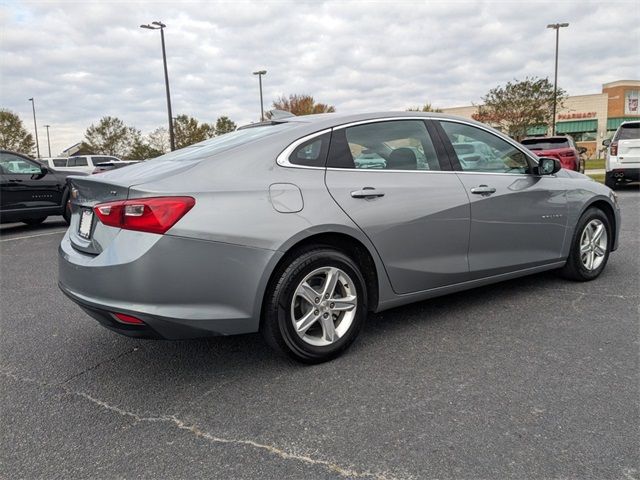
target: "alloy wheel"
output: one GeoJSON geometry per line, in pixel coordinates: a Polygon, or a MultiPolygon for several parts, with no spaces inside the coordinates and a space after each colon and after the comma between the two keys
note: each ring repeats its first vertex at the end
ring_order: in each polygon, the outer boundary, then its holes
{"type": "Polygon", "coordinates": [[[328,346],[338,341],[349,329],[353,323],[356,313],[358,301],[355,285],[347,273],[337,267],[323,267],[315,270],[305,276],[296,289],[291,304],[291,321],[298,336],[305,342],[314,346],[328,346]]]}
{"type": "Polygon", "coordinates": [[[606,228],[602,221],[598,219],[592,219],[585,227],[582,233],[580,241],[580,258],[583,265],[587,270],[592,271],[598,269],[604,260],[606,254],[608,238],[606,228]]]}

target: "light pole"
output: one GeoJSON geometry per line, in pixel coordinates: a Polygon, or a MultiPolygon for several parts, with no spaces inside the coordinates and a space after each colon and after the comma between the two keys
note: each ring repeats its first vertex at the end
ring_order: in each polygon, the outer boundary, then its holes
{"type": "Polygon", "coordinates": [[[555,58],[554,88],[553,106],[552,123],[552,135],[555,135],[556,131],[556,119],[557,97],[557,87],[558,65],[559,32],[560,28],[568,27],[570,23],[558,23],[554,24],[548,24],[546,28],[555,29],[556,33],[555,58]]]}
{"type": "Polygon", "coordinates": [[[34,127],[36,143],[37,153],[37,157],[40,158],[39,143],[38,138],[37,125],[36,121],[35,102],[33,97],[28,99],[32,104],[34,127]]]}
{"type": "Polygon", "coordinates": [[[49,131],[50,125],[45,125],[45,126],[47,133],[48,154],[49,159],[51,157],[51,153],[50,140],[49,131]]]}
{"type": "Polygon", "coordinates": [[[164,70],[166,91],[168,116],[170,143],[170,147],[172,151],[175,150],[175,142],[173,126],[171,105],[169,84],[166,54],[164,35],[163,29],[167,26],[159,21],[154,21],[150,23],[152,24],[140,25],[140,28],[155,30],[160,30],[164,70]]]}
{"type": "Polygon", "coordinates": [[[261,80],[263,75],[266,75],[267,71],[265,70],[261,70],[253,72],[254,75],[258,75],[259,81],[260,100],[261,116],[261,121],[264,121],[264,116],[263,99],[262,84],[262,80],[261,80]]]}

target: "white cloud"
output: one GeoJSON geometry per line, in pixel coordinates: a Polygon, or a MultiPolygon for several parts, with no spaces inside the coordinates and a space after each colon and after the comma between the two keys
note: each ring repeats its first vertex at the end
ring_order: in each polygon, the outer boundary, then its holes
{"type": "MultiPolygon", "coordinates": [[[[209,122],[224,114],[242,124],[256,119],[260,113],[256,78],[250,72],[262,67],[269,71],[264,80],[265,107],[281,94],[310,93],[319,101],[335,105],[338,111],[401,109],[427,101],[442,107],[476,103],[488,89],[516,78],[553,75],[554,34],[545,25],[561,20],[572,24],[561,32],[559,84],[571,94],[597,93],[604,82],[625,78],[637,78],[640,37],[640,13],[637,2],[609,1],[526,2],[506,1],[480,2],[458,1],[264,1],[141,3],[89,2],[7,3],[0,7],[1,37],[0,106],[19,112],[28,127],[32,126],[29,97],[36,97],[39,125],[51,124],[52,148],[56,153],[81,139],[87,126],[105,115],[114,115],[147,132],[167,122],[159,33],[139,29],[137,25],[159,19],[167,23],[166,40],[174,115],[185,113],[209,122]]],[[[46,135],[43,127],[39,132],[42,147],[46,135]]]]}

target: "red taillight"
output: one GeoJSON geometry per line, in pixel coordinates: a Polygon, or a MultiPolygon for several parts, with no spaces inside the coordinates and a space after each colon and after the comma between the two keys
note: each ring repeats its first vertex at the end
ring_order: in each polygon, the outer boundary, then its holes
{"type": "Polygon", "coordinates": [[[610,155],[613,156],[617,156],[618,150],[618,143],[616,142],[614,142],[610,144],[610,155]]]}
{"type": "Polygon", "coordinates": [[[114,313],[114,316],[121,322],[127,324],[140,325],[144,324],[144,322],[136,317],[128,315],[121,313],[114,313]]]}
{"type": "Polygon", "coordinates": [[[168,230],[195,205],[195,199],[191,197],[153,197],[127,200],[115,201],[96,205],[93,210],[103,224],[124,229],[163,234],[168,230]]]}

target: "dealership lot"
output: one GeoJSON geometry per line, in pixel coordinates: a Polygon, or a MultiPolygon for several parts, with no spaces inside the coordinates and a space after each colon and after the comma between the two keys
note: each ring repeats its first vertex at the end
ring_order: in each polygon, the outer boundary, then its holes
{"type": "Polygon", "coordinates": [[[0,405],[2,421],[0,476],[10,478],[164,477],[169,478],[639,478],[639,375],[638,310],[640,302],[640,194],[632,188],[619,191],[623,222],[619,247],[599,280],[582,284],[567,282],[547,273],[411,305],[371,316],[362,336],[344,356],[324,365],[303,366],[275,355],[257,335],[178,342],[134,340],[106,331],[61,294],[56,285],[57,247],[65,229],[64,221],[52,218],[38,228],[3,224],[0,237],[1,265],[0,405]]]}

